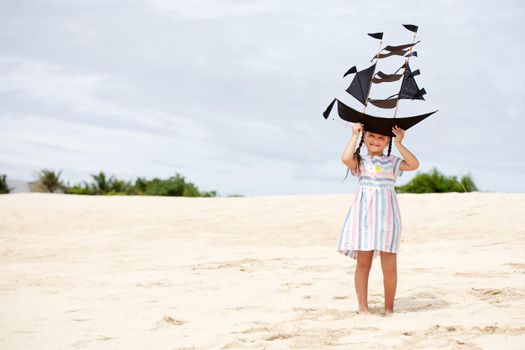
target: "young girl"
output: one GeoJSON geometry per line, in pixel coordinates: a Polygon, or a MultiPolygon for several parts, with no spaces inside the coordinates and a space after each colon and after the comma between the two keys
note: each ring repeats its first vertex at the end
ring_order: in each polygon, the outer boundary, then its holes
{"type": "Polygon", "coordinates": [[[403,172],[417,169],[419,165],[417,158],[401,143],[404,136],[404,130],[396,126],[392,128],[392,132],[395,136],[395,144],[403,158],[391,154],[392,137],[364,130],[363,124],[357,122],[353,127],[352,137],[342,155],[342,161],[351,171],[353,175],[359,177],[359,185],[341,230],[337,247],[337,251],[352,258],[357,260],[354,279],[360,314],[369,314],[367,298],[368,280],[373,258],[380,254],[383,276],[385,299],[384,311],[386,315],[393,313],[394,300],[397,282],[397,268],[396,259],[400,241],[401,227],[401,218],[396,193],[394,187],[395,181],[403,172]],[[366,156],[362,157],[360,152],[363,142],[368,150],[366,156]],[[361,131],[363,132],[359,145],[356,150],[356,142],[361,131]],[[388,143],[388,154],[384,156],[384,150],[388,143]]]}

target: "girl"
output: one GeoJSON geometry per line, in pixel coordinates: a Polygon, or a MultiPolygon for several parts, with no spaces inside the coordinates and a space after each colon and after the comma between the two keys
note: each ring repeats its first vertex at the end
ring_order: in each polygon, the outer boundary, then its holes
{"type": "Polygon", "coordinates": [[[392,142],[392,137],[364,130],[364,124],[356,123],[353,127],[352,137],[342,155],[342,161],[351,171],[353,175],[359,177],[359,185],[341,230],[337,248],[338,252],[357,260],[354,278],[356,292],[359,305],[359,314],[369,314],[367,298],[368,280],[373,258],[380,254],[383,276],[385,299],[384,311],[386,315],[393,313],[394,300],[397,282],[397,266],[396,259],[400,241],[401,227],[401,220],[399,207],[394,187],[395,181],[403,172],[417,169],[419,165],[417,158],[401,143],[404,136],[404,130],[396,126],[392,128],[392,132],[395,136],[395,144],[403,158],[391,154],[392,142]],[[360,149],[364,142],[368,152],[363,158],[360,154],[360,149]],[[356,150],[356,142],[361,131],[364,132],[356,150]],[[388,154],[384,156],[384,150],[388,143],[388,154]]]}

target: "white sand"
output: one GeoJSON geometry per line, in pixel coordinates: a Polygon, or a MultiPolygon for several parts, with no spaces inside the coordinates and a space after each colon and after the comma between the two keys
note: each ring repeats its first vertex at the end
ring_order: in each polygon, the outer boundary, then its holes
{"type": "Polygon", "coordinates": [[[335,251],[339,230],[353,195],[286,196],[230,198],[103,197],[32,193],[0,194],[0,349],[497,349],[523,349],[525,342],[525,194],[490,193],[399,195],[403,224],[402,240],[398,260],[398,284],[394,315],[384,318],[382,277],[379,260],[375,258],[370,278],[369,297],[372,315],[358,315],[353,280],[355,261],[335,251]]]}

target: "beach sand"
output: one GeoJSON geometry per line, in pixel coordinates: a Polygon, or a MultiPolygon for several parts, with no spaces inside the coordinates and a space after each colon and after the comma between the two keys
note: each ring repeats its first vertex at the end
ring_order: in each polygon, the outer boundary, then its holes
{"type": "Polygon", "coordinates": [[[36,193],[0,194],[0,349],[507,349],[523,349],[525,342],[525,194],[493,193],[398,194],[403,220],[402,239],[398,256],[398,281],[394,315],[383,317],[383,288],[379,257],[374,259],[369,284],[370,316],[358,315],[353,280],[355,261],[335,251],[339,231],[353,197],[353,193],[337,195],[200,198],[128,196],[84,196],[36,193]]]}

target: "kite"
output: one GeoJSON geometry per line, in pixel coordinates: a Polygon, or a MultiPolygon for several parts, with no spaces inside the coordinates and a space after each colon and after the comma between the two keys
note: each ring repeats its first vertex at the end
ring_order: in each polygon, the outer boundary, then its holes
{"type": "Polygon", "coordinates": [[[418,26],[407,24],[403,24],[406,29],[414,33],[412,43],[394,46],[389,45],[381,49],[384,33],[368,33],[368,35],[380,41],[378,53],[373,58],[374,63],[368,68],[358,71],[354,65],[342,76],[355,75],[346,91],[365,107],[362,113],[334,98],[322,115],[327,119],[337,101],[337,110],[340,118],[349,122],[361,122],[366,130],[394,137],[392,127],[396,125],[405,131],[438,111],[407,117],[396,117],[400,100],[426,100],[422,97],[426,94],[426,90],[418,87],[415,77],[420,74],[420,69],[412,70],[409,64],[410,57],[419,57],[413,49],[420,41],[415,42],[418,26]],[[372,84],[390,83],[400,81],[401,85],[398,93],[383,99],[370,98],[372,84]],[[393,73],[376,72],[378,61],[393,56],[402,56],[406,61],[393,73]],[[365,113],[369,103],[379,108],[386,109],[395,109],[393,118],[373,116],[365,113]]]}

